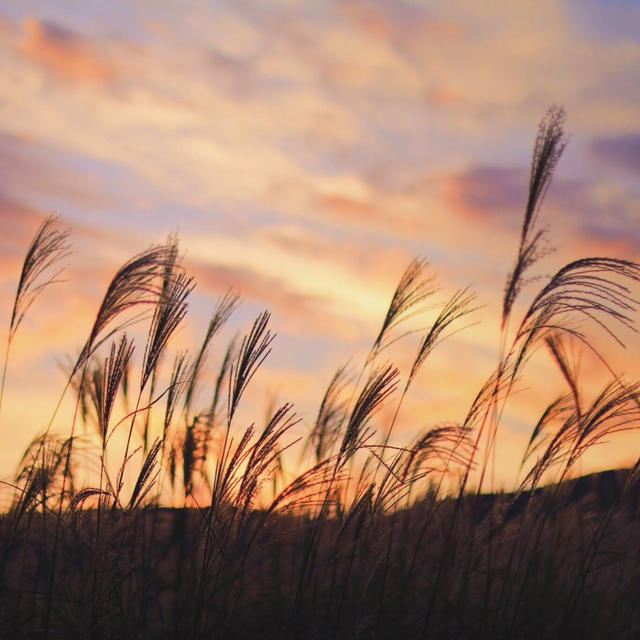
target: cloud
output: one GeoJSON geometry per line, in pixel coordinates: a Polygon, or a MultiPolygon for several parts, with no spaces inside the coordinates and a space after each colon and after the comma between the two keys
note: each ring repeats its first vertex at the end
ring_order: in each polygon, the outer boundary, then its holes
{"type": "Polygon", "coordinates": [[[17,282],[27,248],[36,230],[42,221],[46,217],[44,213],[10,198],[0,195],[0,222],[3,232],[0,236],[0,281],[6,281],[17,282]]]}
{"type": "Polygon", "coordinates": [[[435,107],[448,107],[460,103],[463,99],[460,93],[455,89],[443,84],[439,84],[434,86],[427,90],[426,95],[426,99],[429,104],[435,107]]]}
{"type": "Polygon", "coordinates": [[[380,211],[380,209],[370,202],[345,195],[339,194],[322,194],[318,196],[317,203],[322,211],[331,216],[345,223],[354,223],[364,225],[370,225],[384,221],[388,221],[389,216],[380,211]]]}
{"type": "Polygon", "coordinates": [[[409,35],[412,37],[420,34],[424,37],[442,36],[452,38],[461,36],[465,30],[461,22],[437,16],[425,9],[407,4],[401,5],[397,3],[388,1],[374,2],[363,2],[359,0],[346,0],[340,3],[340,9],[353,20],[355,24],[374,39],[383,40],[392,40],[405,38],[409,35]]]}
{"type": "Polygon", "coordinates": [[[77,153],[63,146],[49,143],[36,137],[7,133],[0,130],[0,192],[5,200],[10,201],[25,210],[32,210],[42,217],[54,213],[79,223],[101,228],[118,226],[119,211],[144,212],[148,206],[150,187],[144,180],[130,171],[122,164],[83,153],[77,153]]]}
{"type": "Polygon", "coordinates": [[[207,264],[197,260],[188,259],[187,263],[189,271],[193,274],[199,286],[218,295],[222,295],[230,289],[237,291],[245,298],[267,303],[288,314],[307,314],[324,301],[321,297],[301,294],[291,291],[284,282],[275,278],[266,277],[260,273],[249,268],[207,264]]]}
{"type": "MultiPolygon", "coordinates": [[[[600,245],[600,253],[609,249],[615,254],[622,240],[637,248],[640,239],[634,231],[635,212],[638,202],[638,195],[620,185],[615,185],[597,177],[581,178],[556,176],[552,181],[542,206],[540,222],[543,226],[550,222],[554,236],[569,242],[571,250],[582,252],[581,246],[600,245]]],[[[443,197],[452,211],[472,222],[502,229],[512,233],[519,231],[528,189],[528,171],[522,167],[511,167],[488,165],[476,165],[464,171],[442,176],[439,181],[443,197]]],[[[628,145],[626,139],[621,154],[626,160],[633,157],[634,150],[627,152],[628,145]]],[[[618,145],[614,145],[615,151],[619,151],[618,145]]]]}
{"type": "Polygon", "coordinates": [[[107,65],[93,50],[89,43],[76,33],[65,27],[33,17],[23,19],[23,36],[18,45],[19,51],[26,57],[42,65],[51,72],[63,80],[81,83],[101,83],[109,79],[111,74],[107,65]]]}
{"type": "Polygon", "coordinates": [[[634,133],[619,136],[599,137],[592,144],[591,149],[598,159],[606,163],[609,163],[618,168],[620,168],[636,176],[640,174],[640,133],[634,133]]]}
{"type": "Polygon", "coordinates": [[[517,214],[522,209],[526,199],[527,187],[527,175],[524,169],[517,167],[505,167],[485,165],[476,165],[462,172],[445,177],[442,181],[442,191],[445,200],[452,210],[466,217],[513,229],[519,226],[520,220],[517,214]]]}
{"type": "Polygon", "coordinates": [[[28,240],[42,220],[46,216],[42,212],[21,203],[4,195],[0,195],[0,219],[2,223],[3,231],[0,241],[6,244],[6,249],[13,245],[22,243],[28,240]]]}
{"type": "Polygon", "coordinates": [[[260,238],[286,252],[301,256],[308,260],[330,263],[340,266],[349,272],[359,272],[369,277],[386,283],[391,273],[397,272],[398,277],[413,256],[406,249],[393,243],[385,242],[386,238],[375,239],[375,234],[365,239],[361,228],[354,229],[350,234],[342,224],[331,225],[327,224],[321,229],[308,228],[304,225],[286,224],[272,225],[260,232],[260,238]]]}

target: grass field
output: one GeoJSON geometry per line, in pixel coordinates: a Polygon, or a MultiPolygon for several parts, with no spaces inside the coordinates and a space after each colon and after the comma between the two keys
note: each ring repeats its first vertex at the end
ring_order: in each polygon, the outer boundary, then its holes
{"type": "MultiPolygon", "coordinates": [[[[422,308],[435,289],[424,260],[414,259],[400,281],[366,360],[355,374],[342,367],[319,396],[318,416],[304,443],[306,464],[293,479],[282,471],[297,420],[291,404],[270,407],[263,424],[246,427],[239,416],[246,390],[271,349],[274,335],[265,311],[242,336],[217,351],[218,371],[201,407],[203,366],[220,330],[240,302],[232,292],[219,300],[200,348],[191,354],[169,350],[170,337],[183,321],[194,282],[183,267],[175,237],[132,258],[113,277],[84,344],[70,366],[62,398],[73,397],[76,409],[65,433],[54,432],[51,425],[34,438],[10,482],[11,504],[0,521],[0,637],[20,638],[634,638],[640,633],[640,555],[636,541],[639,466],[575,479],[573,470],[585,451],[618,432],[636,428],[640,416],[639,385],[610,372],[610,381],[588,402],[569,353],[576,348],[597,353],[589,335],[594,328],[615,341],[619,329],[633,327],[637,305],[633,291],[640,278],[640,264],[611,257],[587,257],[568,264],[543,282],[523,308],[522,288],[546,250],[547,231],[539,222],[540,207],[565,144],[562,109],[551,109],[542,120],[535,143],[519,245],[506,282],[498,321],[502,338],[495,364],[461,422],[434,426],[403,446],[392,445],[400,406],[424,363],[441,341],[463,326],[478,303],[470,290],[455,291],[422,335],[411,368],[402,372],[386,360],[387,346],[404,337],[404,322],[422,308]],[[523,456],[523,479],[515,493],[488,494],[503,411],[533,351],[544,346],[565,381],[555,400],[531,419],[531,438],[523,456]],[[130,326],[147,326],[141,357],[136,360],[130,326]],[[391,418],[382,421],[381,406],[397,407],[391,418]]],[[[10,366],[11,344],[24,316],[43,288],[54,284],[58,261],[68,253],[67,233],[53,216],[44,221],[27,252],[10,320],[1,389],[10,366]]]]}

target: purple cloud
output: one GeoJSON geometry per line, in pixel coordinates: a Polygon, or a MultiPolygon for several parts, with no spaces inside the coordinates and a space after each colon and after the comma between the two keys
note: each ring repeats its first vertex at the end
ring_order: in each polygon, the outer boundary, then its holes
{"type": "Polygon", "coordinates": [[[618,136],[604,137],[596,139],[592,144],[592,150],[598,158],[617,167],[631,172],[635,174],[640,174],[640,132],[618,136]]]}
{"type": "Polygon", "coordinates": [[[525,203],[527,187],[527,174],[523,168],[476,165],[461,173],[446,178],[444,191],[446,199],[458,210],[467,216],[493,219],[509,225],[512,220],[516,225],[520,222],[518,217],[513,215],[515,211],[520,210],[525,203]]]}

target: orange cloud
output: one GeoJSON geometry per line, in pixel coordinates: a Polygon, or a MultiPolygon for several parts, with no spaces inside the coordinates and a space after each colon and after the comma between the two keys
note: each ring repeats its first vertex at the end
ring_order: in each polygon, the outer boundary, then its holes
{"type": "Polygon", "coordinates": [[[87,41],[66,28],[32,17],[23,20],[23,36],[18,45],[19,51],[26,57],[42,65],[55,75],[65,80],[75,82],[101,83],[108,79],[110,75],[108,67],[92,50],[87,41]]]}
{"type": "Polygon", "coordinates": [[[331,194],[319,196],[318,203],[322,210],[343,221],[348,222],[363,222],[370,223],[372,219],[379,217],[380,214],[373,205],[367,202],[360,201],[348,196],[331,194]]]}
{"type": "Polygon", "coordinates": [[[391,3],[384,9],[380,6],[375,6],[371,3],[366,3],[359,0],[351,0],[341,3],[342,10],[362,29],[370,35],[378,39],[385,40],[394,35],[406,36],[407,30],[423,37],[427,34],[433,34],[450,38],[460,36],[463,32],[463,27],[459,22],[426,14],[418,10],[414,10],[407,6],[400,9],[391,3]]]}
{"type": "Polygon", "coordinates": [[[2,240],[7,241],[7,247],[22,243],[28,243],[31,236],[46,214],[40,212],[5,196],[0,196],[0,218],[3,228],[2,240]]]}
{"type": "Polygon", "coordinates": [[[426,98],[428,103],[433,106],[440,107],[449,106],[461,102],[461,97],[459,93],[449,87],[443,85],[439,85],[427,91],[426,98]]]}
{"type": "Polygon", "coordinates": [[[392,26],[389,21],[382,13],[379,9],[371,5],[366,6],[358,2],[347,2],[342,5],[343,10],[348,15],[369,35],[377,39],[386,40],[390,35],[392,31],[392,26]]]}

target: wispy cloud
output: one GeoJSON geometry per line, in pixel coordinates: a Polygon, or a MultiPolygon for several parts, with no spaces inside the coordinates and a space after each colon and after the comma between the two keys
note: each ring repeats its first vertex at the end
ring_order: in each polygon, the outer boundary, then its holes
{"type": "Polygon", "coordinates": [[[632,133],[624,135],[597,138],[592,144],[592,150],[601,161],[611,164],[636,176],[640,173],[640,133],[632,133]]]}
{"type": "Polygon", "coordinates": [[[93,49],[89,42],[73,31],[65,27],[33,17],[23,19],[23,34],[18,44],[18,50],[26,57],[43,66],[56,76],[66,81],[77,82],[101,83],[107,80],[111,74],[107,65],[93,49]]]}
{"type": "Polygon", "coordinates": [[[453,210],[472,217],[483,218],[486,223],[514,228],[520,223],[519,217],[525,202],[528,176],[526,170],[520,167],[507,167],[476,165],[459,174],[445,177],[443,187],[446,200],[453,210]]]}

